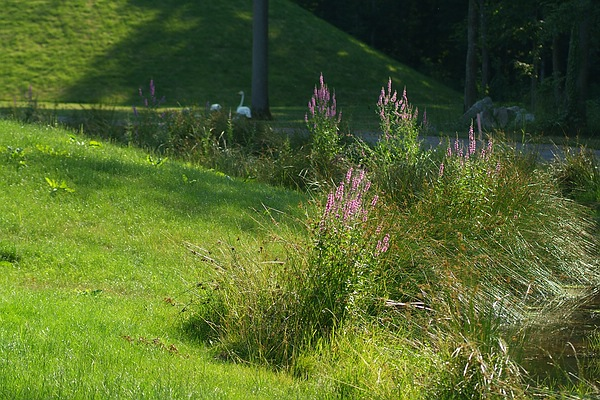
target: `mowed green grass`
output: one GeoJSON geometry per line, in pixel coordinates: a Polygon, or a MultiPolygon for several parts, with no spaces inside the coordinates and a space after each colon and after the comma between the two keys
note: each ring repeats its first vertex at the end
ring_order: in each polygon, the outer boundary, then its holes
{"type": "MultiPolygon", "coordinates": [[[[147,94],[149,79],[154,79],[159,97],[164,95],[169,106],[186,106],[219,103],[227,109],[236,107],[239,101],[238,90],[247,92],[246,104],[250,103],[252,53],[252,2],[241,0],[194,2],[179,0],[138,0],[94,1],[76,0],[65,2],[38,0],[26,3],[16,0],[6,0],[0,18],[0,63],[4,66],[0,82],[0,97],[5,103],[22,99],[30,84],[36,98],[52,107],[54,103],[89,103],[128,106],[138,102],[138,88],[143,88],[147,94]]],[[[288,0],[271,0],[270,5],[269,81],[271,106],[275,117],[287,121],[302,121],[308,101],[321,73],[337,97],[339,107],[354,125],[369,124],[377,126],[375,107],[381,89],[391,76],[398,91],[406,86],[411,103],[428,112],[430,119],[444,121],[459,116],[462,110],[461,95],[412,69],[377,52],[314,16],[288,0]]]]}
{"type": "Polygon", "coordinates": [[[0,344],[0,398],[22,399],[43,398],[272,398],[327,398],[324,388],[314,389],[307,383],[298,383],[287,376],[252,367],[220,362],[202,343],[185,333],[182,324],[187,314],[181,311],[194,295],[189,291],[203,274],[202,263],[184,246],[185,241],[209,249],[221,241],[237,246],[259,244],[269,234],[261,226],[263,209],[270,207],[298,217],[303,196],[296,193],[232,179],[224,175],[169,161],[157,166],[138,150],[97,143],[56,128],[40,126],[23,126],[17,122],[0,121],[0,344]],[[53,193],[46,177],[74,191],[59,189],[53,193]]]}

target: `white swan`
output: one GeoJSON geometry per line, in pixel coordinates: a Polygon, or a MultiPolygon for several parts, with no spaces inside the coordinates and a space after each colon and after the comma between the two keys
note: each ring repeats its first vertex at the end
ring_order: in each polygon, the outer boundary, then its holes
{"type": "Polygon", "coordinates": [[[210,111],[220,111],[222,108],[220,104],[215,103],[210,106],[210,111]]]}
{"type": "Polygon", "coordinates": [[[246,116],[247,118],[251,118],[251,110],[248,106],[243,106],[244,98],[245,96],[244,91],[241,91],[237,94],[241,95],[241,99],[240,104],[237,108],[237,114],[246,116]]]}

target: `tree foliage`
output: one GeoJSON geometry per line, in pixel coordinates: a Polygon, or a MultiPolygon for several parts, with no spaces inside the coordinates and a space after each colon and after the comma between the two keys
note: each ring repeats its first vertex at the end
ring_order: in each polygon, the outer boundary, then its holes
{"type": "Polygon", "coordinates": [[[464,104],[473,102],[472,97],[481,98],[488,95],[498,102],[521,102],[561,129],[585,129],[586,101],[593,100],[600,104],[600,9],[596,0],[524,0],[517,2],[509,0],[468,0],[293,0],[298,4],[377,49],[469,95],[464,104]],[[469,5],[474,8],[470,26],[476,36],[475,56],[469,57],[470,66],[466,65],[468,49],[469,5]],[[465,74],[476,66],[470,77],[465,74]]]}

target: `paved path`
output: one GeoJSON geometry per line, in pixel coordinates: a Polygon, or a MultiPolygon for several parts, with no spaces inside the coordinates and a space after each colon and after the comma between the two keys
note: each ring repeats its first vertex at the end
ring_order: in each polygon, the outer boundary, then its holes
{"type": "MultiPolygon", "coordinates": [[[[564,147],[551,144],[536,144],[526,143],[528,144],[515,143],[515,147],[517,151],[523,150],[527,152],[538,153],[542,161],[549,162],[557,157],[561,158],[564,157],[565,149],[564,147]]],[[[424,144],[425,148],[433,148],[441,144],[446,147],[448,137],[425,136],[427,137],[420,137],[424,144]]],[[[379,138],[379,134],[374,132],[354,132],[356,134],[368,143],[374,144],[379,138]]],[[[293,133],[297,134],[301,131],[308,136],[308,131],[301,129],[302,130],[280,128],[280,131],[285,132],[289,134],[293,133]]],[[[466,148],[468,145],[468,140],[464,138],[458,138],[466,148]]],[[[596,159],[600,161],[600,150],[592,150],[596,156],[596,159]]],[[[569,147],[574,151],[578,151],[577,147],[569,147]]],[[[451,142],[453,142],[455,138],[450,137],[451,142]]]]}
{"type": "MultiPolygon", "coordinates": [[[[516,150],[520,152],[521,151],[535,153],[539,154],[540,160],[548,162],[552,161],[558,158],[563,158],[566,150],[565,146],[559,146],[551,144],[537,144],[527,143],[525,144],[519,143],[514,144],[516,150]]],[[[422,139],[426,146],[433,147],[440,145],[440,137],[426,137],[422,139]]],[[[592,150],[595,154],[596,158],[600,161],[600,150],[592,150]]],[[[468,139],[459,139],[466,148],[468,145],[468,139]]],[[[569,147],[573,151],[578,153],[579,149],[575,147],[569,147]]],[[[446,147],[446,139],[442,139],[442,145],[446,147]]]]}
{"type": "MultiPolygon", "coordinates": [[[[527,152],[538,153],[541,160],[548,162],[553,160],[557,157],[561,158],[564,157],[565,151],[564,147],[551,144],[526,144],[516,143],[515,147],[517,151],[523,151],[527,152]]],[[[447,138],[442,137],[428,136],[419,138],[423,141],[425,148],[434,148],[441,144],[443,146],[447,146],[447,138]]],[[[378,134],[372,133],[364,133],[359,135],[365,140],[370,143],[375,143],[378,139],[378,134]]],[[[464,147],[468,147],[468,140],[464,138],[459,138],[464,147]]],[[[593,150],[598,160],[600,160],[600,150],[593,150]]],[[[569,148],[576,152],[579,150],[574,147],[569,148]]],[[[455,138],[450,138],[451,143],[454,143],[455,138]]]]}

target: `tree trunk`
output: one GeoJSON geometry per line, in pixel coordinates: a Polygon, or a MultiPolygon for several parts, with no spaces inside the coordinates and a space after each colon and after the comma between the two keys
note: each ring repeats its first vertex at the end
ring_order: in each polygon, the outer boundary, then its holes
{"type": "Polygon", "coordinates": [[[476,83],[477,67],[476,44],[477,5],[475,0],[469,0],[468,9],[467,49],[466,65],[465,72],[465,84],[464,107],[465,112],[477,101],[477,90],[476,83]]]}
{"type": "Polygon", "coordinates": [[[486,13],[487,11],[485,5],[486,0],[479,0],[480,22],[480,35],[481,57],[481,89],[484,95],[487,95],[488,87],[489,83],[490,69],[490,60],[488,48],[487,37],[487,17],[486,13]]]}
{"type": "Polygon", "coordinates": [[[592,9],[590,0],[582,0],[581,3],[582,10],[581,11],[582,15],[579,21],[578,31],[579,39],[579,66],[577,75],[576,88],[578,95],[578,113],[585,124],[587,114],[586,101],[588,96],[589,76],[589,63],[591,19],[592,9]]]}
{"type": "Polygon", "coordinates": [[[567,66],[567,72],[565,85],[566,103],[566,121],[568,128],[575,131],[579,131],[585,129],[586,119],[586,106],[587,88],[589,77],[589,41],[591,4],[589,0],[579,0],[576,20],[573,24],[569,46],[569,50],[567,66]]]}
{"type": "Polygon", "coordinates": [[[252,90],[251,105],[253,117],[257,119],[272,119],[271,113],[269,108],[268,85],[268,0],[253,0],[253,38],[252,61],[252,90]]]}
{"type": "Polygon", "coordinates": [[[532,53],[532,68],[530,80],[530,105],[532,110],[535,110],[537,105],[537,85],[539,76],[540,64],[540,60],[538,48],[537,37],[533,37],[532,48],[531,55],[532,53]]]}
{"type": "Polygon", "coordinates": [[[554,33],[552,40],[552,80],[553,88],[554,104],[557,110],[562,108],[562,91],[561,78],[562,74],[561,59],[561,49],[559,37],[558,33],[554,33]]]}

